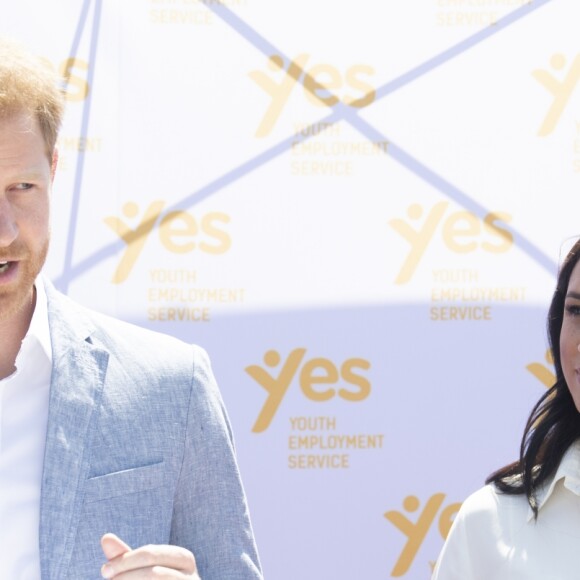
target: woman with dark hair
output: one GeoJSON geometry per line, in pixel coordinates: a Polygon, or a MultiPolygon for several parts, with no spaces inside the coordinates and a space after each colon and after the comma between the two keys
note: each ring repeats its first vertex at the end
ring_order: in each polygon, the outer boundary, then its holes
{"type": "Polygon", "coordinates": [[[557,283],[548,314],[548,335],[556,372],[556,382],[541,398],[532,410],[524,431],[519,460],[500,469],[488,477],[485,486],[467,499],[456,517],[434,572],[433,580],[570,580],[580,578],[580,259],[580,239],[567,255],[559,272],[557,283]]]}

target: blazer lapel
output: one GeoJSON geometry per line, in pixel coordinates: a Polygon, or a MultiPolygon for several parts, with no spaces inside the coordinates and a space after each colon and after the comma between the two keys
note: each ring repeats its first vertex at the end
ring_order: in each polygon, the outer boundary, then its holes
{"type": "Polygon", "coordinates": [[[73,549],[77,526],[81,513],[84,488],[89,466],[89,448],[94,421],[94,409],[98,406],[105,378],[109,353],[92,345],[89,338],[91,329],[86,314],[72,302],[57,293],[46,281],[49,318],[53,355],[53,363],[48,412],[48,421],[41,492],[40,513],[40,547],[41,575],[44,580],[62,580],[65,576],[73,549]]]}

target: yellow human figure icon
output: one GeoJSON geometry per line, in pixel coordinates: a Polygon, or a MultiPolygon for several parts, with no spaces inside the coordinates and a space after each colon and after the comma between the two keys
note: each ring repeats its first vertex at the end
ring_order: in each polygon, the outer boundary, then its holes
{"type": "MultiPolygon", "coordinates": [[[[546,388],[551,388],[554,384],[556,380],[556,377],[552,370],[541,363],[534,362],[527,365],[526,369],[534,375],[539,380],[543,383],[546,388]]],[[[548,349],[545,355],[545,359],[547,363],[553,366],[554,361],[552,353],[550,349],[548,349]]]]}
{"type": "MultiPolygon", "coordinates": [[[[560,118],[563,111],[567,104],[574,89],[580,78],[580,54],[578,54],[562,80],[558,80],[551,72],[541,69],[537,69],[532,72],[532,76],[552,94],[554,98],[553,102],[538,132],[538,136],[545,136],[551,133],[554,129],[560,118]]],[[[550,58],[550,65],[552,69],[558,71],[563,70],[566,64],[566,59],[564,55],[557,53],[550,58]]]]}

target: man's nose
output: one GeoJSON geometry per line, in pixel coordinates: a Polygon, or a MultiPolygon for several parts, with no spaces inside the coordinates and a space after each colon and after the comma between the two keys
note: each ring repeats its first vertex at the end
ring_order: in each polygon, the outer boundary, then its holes
{"type": "Polygon", "coordinates": [[[0,248],[8,247],[17,238],[19,231],[11,205],[5,197],[0,196],[0,248]]]}

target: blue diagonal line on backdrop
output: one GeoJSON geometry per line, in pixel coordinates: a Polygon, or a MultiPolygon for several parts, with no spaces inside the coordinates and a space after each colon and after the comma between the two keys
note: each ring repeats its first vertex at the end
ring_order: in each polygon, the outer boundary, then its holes
{"type": "MultiPolygon", "coordinates": [[[[70,282],[72,278],[70,274],[78,223],[78,218],[85,160],[85,147],[79,147],[76,168],[72,202],[66,246],[65,260],[62,274],[57,285],[62,292],[67,293],[70,282]]],[[[96,65],[96,56],[98,44],[101,8],[102,0],[95,0],[89,55],[89,67],[87,81],[89,89],[83,108],[80,136],[80,143],[84,143],[87,136],[94,88],[93,84],[96,65]]]]}
{"type": "MultiPolygon", "coordinates": [[[[416,175],[462,205],[467,209],[480,216],[483,217],[489,212],[486,208],[468,196],[458,188],[430,169],[391,142],[389,142],[389,155],[416,175]]],[[[538,247],[516,230],[508,225],[508,229],[513,233],[515,245],[519,248],[550,274],[553,275],[557,273],[557,263],[553,260],[538,247]]]]}
{"type": "Polygon", "coordinates": [[[396,78],[383,85],[376,90],[376,101],[399,89],[427,73],[459,55],[513,24],[537,9],[554,0],[534,0],[534,1],[522,6],[503,17],[495,23],[481,30],[440,53],[396,78]]]}
{"type": "MultiPolygon", "coordinates": [[[[266,56],[279,55],[284,57],[283,53],[269,41],[224,4],[211,0],[200,0],[208,9],[212,11],[228,24],[251,44],[266,56]]],[[[288,57],[285,57],[285,61],[289,61],[288,57]]]]}
{"type": "Polygon", "coordinates": [[[71,48],[69,53],[69,57],[74,59],[76,57],[87,19],[91,2],[91,0],[84,0],[81,10],[71,48]]]}

